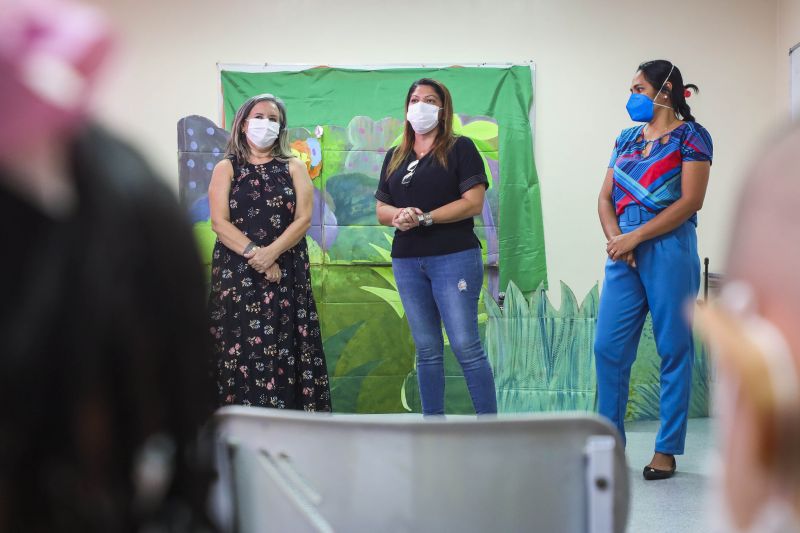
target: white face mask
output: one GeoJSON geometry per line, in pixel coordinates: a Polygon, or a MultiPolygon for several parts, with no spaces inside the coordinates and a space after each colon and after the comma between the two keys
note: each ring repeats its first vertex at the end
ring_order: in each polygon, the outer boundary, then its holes
{"type": "Polygon", "coordinates": [[[261,149],[271,146],[279,136],[280,128],[280,124],[266,119],[250,118],[248,122],[246,133],[247,138],[256,146],[261,149]]]}
{"type": "Polygon", "coordinates": [[[434,105],[423,102],[418,102],[408,106],[407,119],[416,133],[423,134],[430,132],[438,125],[438,117],[440,108],[434,105]]]}

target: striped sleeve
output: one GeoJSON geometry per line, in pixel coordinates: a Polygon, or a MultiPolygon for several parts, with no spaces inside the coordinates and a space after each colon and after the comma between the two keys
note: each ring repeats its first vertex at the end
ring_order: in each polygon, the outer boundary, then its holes
{"type": "Polygon", "coordinates": [[[690,123],[681,142],[681,153],[683,161],[707,161],[711,162],[713,158],[713,146],[712,139],[708,131],[700,125],[695,123],[690,123]]]}
{"type": "Polygon", "coordinates": [[[474,187],[482,184],[486,190],[490,186],[486,175],[483,160],[473,141],[468,137],[463,136],[458,138],[457,143],[455,148],[457,152],[457,166],[458,188],[461,195],[474,187]]]}

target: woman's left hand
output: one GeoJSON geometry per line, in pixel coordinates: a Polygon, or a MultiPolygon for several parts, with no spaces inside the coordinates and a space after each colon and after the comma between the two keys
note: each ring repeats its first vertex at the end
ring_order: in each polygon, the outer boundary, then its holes
{"type": "Polygon", "coordinates": [[[623,258],[628,253],[634,250],[641,242],[637,231],[632,231],[632,232],[616,236],[610,239],[607,244],[607,253],[610,259],[616,261],[623,258]]]}
{"type": "Polygon", "coordinates": [[[268,268],[274,264],[277,259],[268,247],[264,246],[257,249],[253,255],[248,259],[248,264],[258,272],[263,274],[266,273],[268,268]]]}

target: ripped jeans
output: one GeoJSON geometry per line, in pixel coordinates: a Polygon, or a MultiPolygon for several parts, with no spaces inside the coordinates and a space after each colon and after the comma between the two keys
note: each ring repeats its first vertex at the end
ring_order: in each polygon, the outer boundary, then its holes
{"type": "Polygon", "coordinates": [[[395,279],[416,347],[416,363],[423,414],[428,415],[444,414],[445,379],[443,357],[444,345],[441,325],[443,321],[452,350],[460,364],[477,414],[497,413],[496,395],[493,374],[479,337],[477,317],[479,297],[483,279],[483,268],[480,247],[467,250],[443,255],[405,258],[393,258],[392,263],[395,279]]]}

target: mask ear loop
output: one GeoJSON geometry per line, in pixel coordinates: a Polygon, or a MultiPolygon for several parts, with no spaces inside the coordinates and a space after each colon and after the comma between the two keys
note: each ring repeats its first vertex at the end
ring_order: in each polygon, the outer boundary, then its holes
{"type": "Polygon", "coordinates": [[[672,106],[669,106],[657,103],[657,99],[659,94],[661,94],[666,83],[669,79],[674,70],[674,64],[671,63],[671,68],[667,76],[662,84],[653,101],[654,105],[670,109],[673,109],[672,106]]]}

